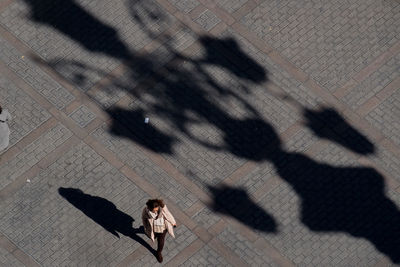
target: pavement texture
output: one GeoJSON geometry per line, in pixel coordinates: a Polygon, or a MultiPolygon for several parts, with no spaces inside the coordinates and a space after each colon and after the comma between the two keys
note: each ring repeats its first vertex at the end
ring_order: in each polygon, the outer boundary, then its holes
{"type": "Polygon", "coordinates": [[[156,246],[140,232],[142,208],[148,198],[163,198],[178,221],[175,240],[169,236],[166,241],[163,264],[169,266],[394,266],[400,264],[400,2],[396,0],[133,0],[0,0],[0,104],[12,114],[10,146],[0,153],[0,266],[159,266],[151,251],[156,246]]]}

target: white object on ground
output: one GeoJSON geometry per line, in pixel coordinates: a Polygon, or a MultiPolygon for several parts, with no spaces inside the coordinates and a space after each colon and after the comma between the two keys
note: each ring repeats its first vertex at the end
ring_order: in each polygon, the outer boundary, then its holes
{"type": "Polygon", "coordinates": [[[9,144],[9,142],[10,130],[8,126],[7,121],[11,120],[11,116],[7,110],[5,109],[3,109],[1,114],[0,115],[0,151],[1,151],[7,148],[9,144]]]}
{"type": "Polygon", "coordinates": [[[144,122],[147,124],[148,122],[149,124],[149,118],[146,117],[144,122]]]}

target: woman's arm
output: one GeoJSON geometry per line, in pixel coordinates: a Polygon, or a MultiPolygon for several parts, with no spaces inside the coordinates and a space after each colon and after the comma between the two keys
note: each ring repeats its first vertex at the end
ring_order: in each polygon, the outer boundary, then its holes
{"type": "Polygon", "coordinates": [[[163,208],[164,213],[166,220],[170,222],[173,226],[176,226],[176,221],[172,214],[171,213],[168,209],[166,205],[163,208]]]}
{"type": "Polygon", "coordinates": [[[147,211],[145,207],[142,212],[142,222],[143,226],[145,229],[146,230],[148,226],[148,224],[147,211]]]}

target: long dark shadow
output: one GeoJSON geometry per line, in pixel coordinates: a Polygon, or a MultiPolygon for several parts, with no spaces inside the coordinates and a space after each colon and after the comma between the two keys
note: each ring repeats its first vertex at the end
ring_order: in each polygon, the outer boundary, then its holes
{"type": "Polygon", "coordinates": [[[230,216],[250,227],[256,230],[264,232],[277,232],[277,226],[274,218],[270,215],[261,207],[251,199],[245,189],[241,188],[237,188],[225,185],[219,186],[208,186],[213,198],[213,202],[211,207],[213,211],[230,216]]]}
{"type": "Polygon", "coordinates": [[[69,37],[73,40],[80,44],[90,51],[103,53],[118,58],[124,58],[130,56],[129,50],[126,46],[120,39],[116,31],[111,27],[105,24],[86,11],[77,3],[73,0],[23,0],[30,8],[30,16],[33,21],[52,27],[56,29],[69,37]]]}
{"type": "MultiPolygon", "coordinates": [[[[108,109],[114,120],[122,114],[130,118],[133,126],[143,124],[144,112],[153,112],[167,120],[181,133],[210,149],[225,151],[242,158],[259,162],[269,161],[273,164],[281,178],[290,184],[302,200],[301,220],[310,230],[322,232],[344,232],[356,237],[367,239],[380,251],[388,256],[395,263],[400,263],[400,212],[393,202],[385,195],[383,176],[372,168],[362,167],[338,167],[316,161],[301,153],[291,153],[284,150],[280,139],[273,127],[251,108],[251,104],[238,97],[234,89],[221,86],[204,69],[204,65],[215,65],[233,74],[238,78],[257,83],[268,80],[268,74],[256,61],[247,56],[233,39],[220,39],[204,36],[199,39],[205,51],[205,56],[200,58],[187,58],[172,49],[168,42],[164,44],[169,52],[174,54],[179,64],[166,66],[164,70],[153,77],[158,83],[158,87],[151,88],[145,92],[154,97],[155,102],[143,102],[148,110],[122,110],[108,109]],[[194,121],[193,116],[198,121],[206,123],[222,131],[224,143],[220,145],[209,144],[192,136],[187,127],[194,121]],[[240,119],[233,117],[218,104],[219,97],[229,95],[242,103],[249,115],[240,119]],[[184,60],[195,66],[195,70],[185,69],[179,65],[184,60]],[[215,90],[206,90],[206,85],[215,90]]],[[[139,56],[131,52],[119,37],[116,31],[87,12],[72,0],[24,0],[31,9],[31,16],[34,21],[53,27],[89,50],[127,61],[134,81],[138,76],[154,71],[154,66],[160,65],[161,59],[139,56]]],[[[374,145],[363,135],[340,117],[336,110],[328,109],[318,111],[305,109],[303,114],[307,120],[307,126],[318,136],[337,143],[359,154],[370,154],[374,152],[374,145]]],[[[72,204],[107,230],[118,236],[118,232],[131,237],[147,247],[145,242],[137,236],[131,225],[133,219],[120,211],[110,202],[102,198],[88,195],[76,189],[60,188],[60,194],[72,204]],[[109,218],[118,218],[116,221],[109,218]]],[[[227,214],[258,230],[275,232],[276,226],[273,218],[251,201],[244,189],[227,187],[210,187],[214,200],[214,210],[227,214]],[[234,198],[242,209],[247,208],[260,215],[267,223],[261,226],[248,219],[243,219],[242,212],[231,209],[219,209],[234,198]]],[[[177,139],[172,131],[167,133],[151,127],[144,130],[132,129],[127,133],[116,126],[112,130],[117,134],[129,138],[157,152],[173,154],[173,144],[177,139]],[[146,141],[149,135],[155,139],[150,142],[146,141]]]]}
{"type": "Polygon", "coordinates": [[[112,124],[110,127],[110,132],[114,135],[126,138],[147,148],[155,152],[159,153],[172,154],[172,148],[173,144],[176,140],[169,135],[159,130],[151,124],[145,124],[145,118],[144,111],[139,109],[135,110],[127,110],[120,108],[112,108],[106,110],[112,119],[112,124]]]}
{"type": "Polygon", "coordinates": [[[140,228],[136,229],[131,226],[134,221],[132,217],[117,209],[113,203],[103,198],[86,194],[79,189],[71,188],[64,188],[62,187],[57,190],[61,196],[86,215],[109,232],[119,238],[120,237],[118,233],[122,234],[131,238],[146,248],[154,255],[155,250],[144,240],[136,234],[144,234],[144,230],[140,228]]]}
{"type": "Polygon", "coordinates": [[[303,114],[307,121],[306,126],[310,128],[318,137],[337,143],[350,150],[356,153],[364,155],[375,153],[375,147],[368,139],[368,138],[361,133],[347,122],[343,118],[334,108],[324,108],[320,110],[312,110],[305,108],[303,114]]]}
{"type": "Polygon", "coordinates": [[[282,179],[289,183],[301,199],[301,222],[311,230],[321,232],[344,232],[359,238],[365,238],[375,246],[377,250],[385,254],[395,263],[400,263],[400,212],[398,208],[385,194],[384,179],[375,169],[366,167],[338,167],[316,161],[301,153],[290,153],[283,150],[281,141],[274,129],[265,122],[259,121],[255,124],[242,122],[236,132],[227,132],[225,139],[231,152],[239,156],[254,160],[271,162],[282,179]]]}
{"type": "Polygon", "coordinates": [[[198,63],[205,64],[212,64],[223,68],[231,72],[240,78],[252,81],[256,83],[265,82],[267,79],[267,73],[265,69],[253,59],[248,56],[241,48],[235,39],[231,38],[226,38],[222,39],[209,36],[201,36],[199,40],[206,52],[205,58],[200,59],[198,63]]]}

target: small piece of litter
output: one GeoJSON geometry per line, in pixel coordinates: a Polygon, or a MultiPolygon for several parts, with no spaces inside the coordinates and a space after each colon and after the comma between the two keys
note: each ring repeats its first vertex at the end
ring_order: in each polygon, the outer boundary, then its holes
{"type": "Polygon", "coordinates": [[[270,32],[272,29],[272,27],[269,27],[270,32]]]}
{"type": "Polygon", "coordinates": [[[149,123],[149,118],[145,118],[145,121],[144,121],[146,124],[149,123]]]}
{"type": "Polygon", "coordinates": [[[29,179],[27,179],[27,182],[30,183],[32,181],[29,179]]]}
{"type": "Polygon", "coordinates": [[[23,59],[24,57],[25,56],[20,57],[23,59]]]}

